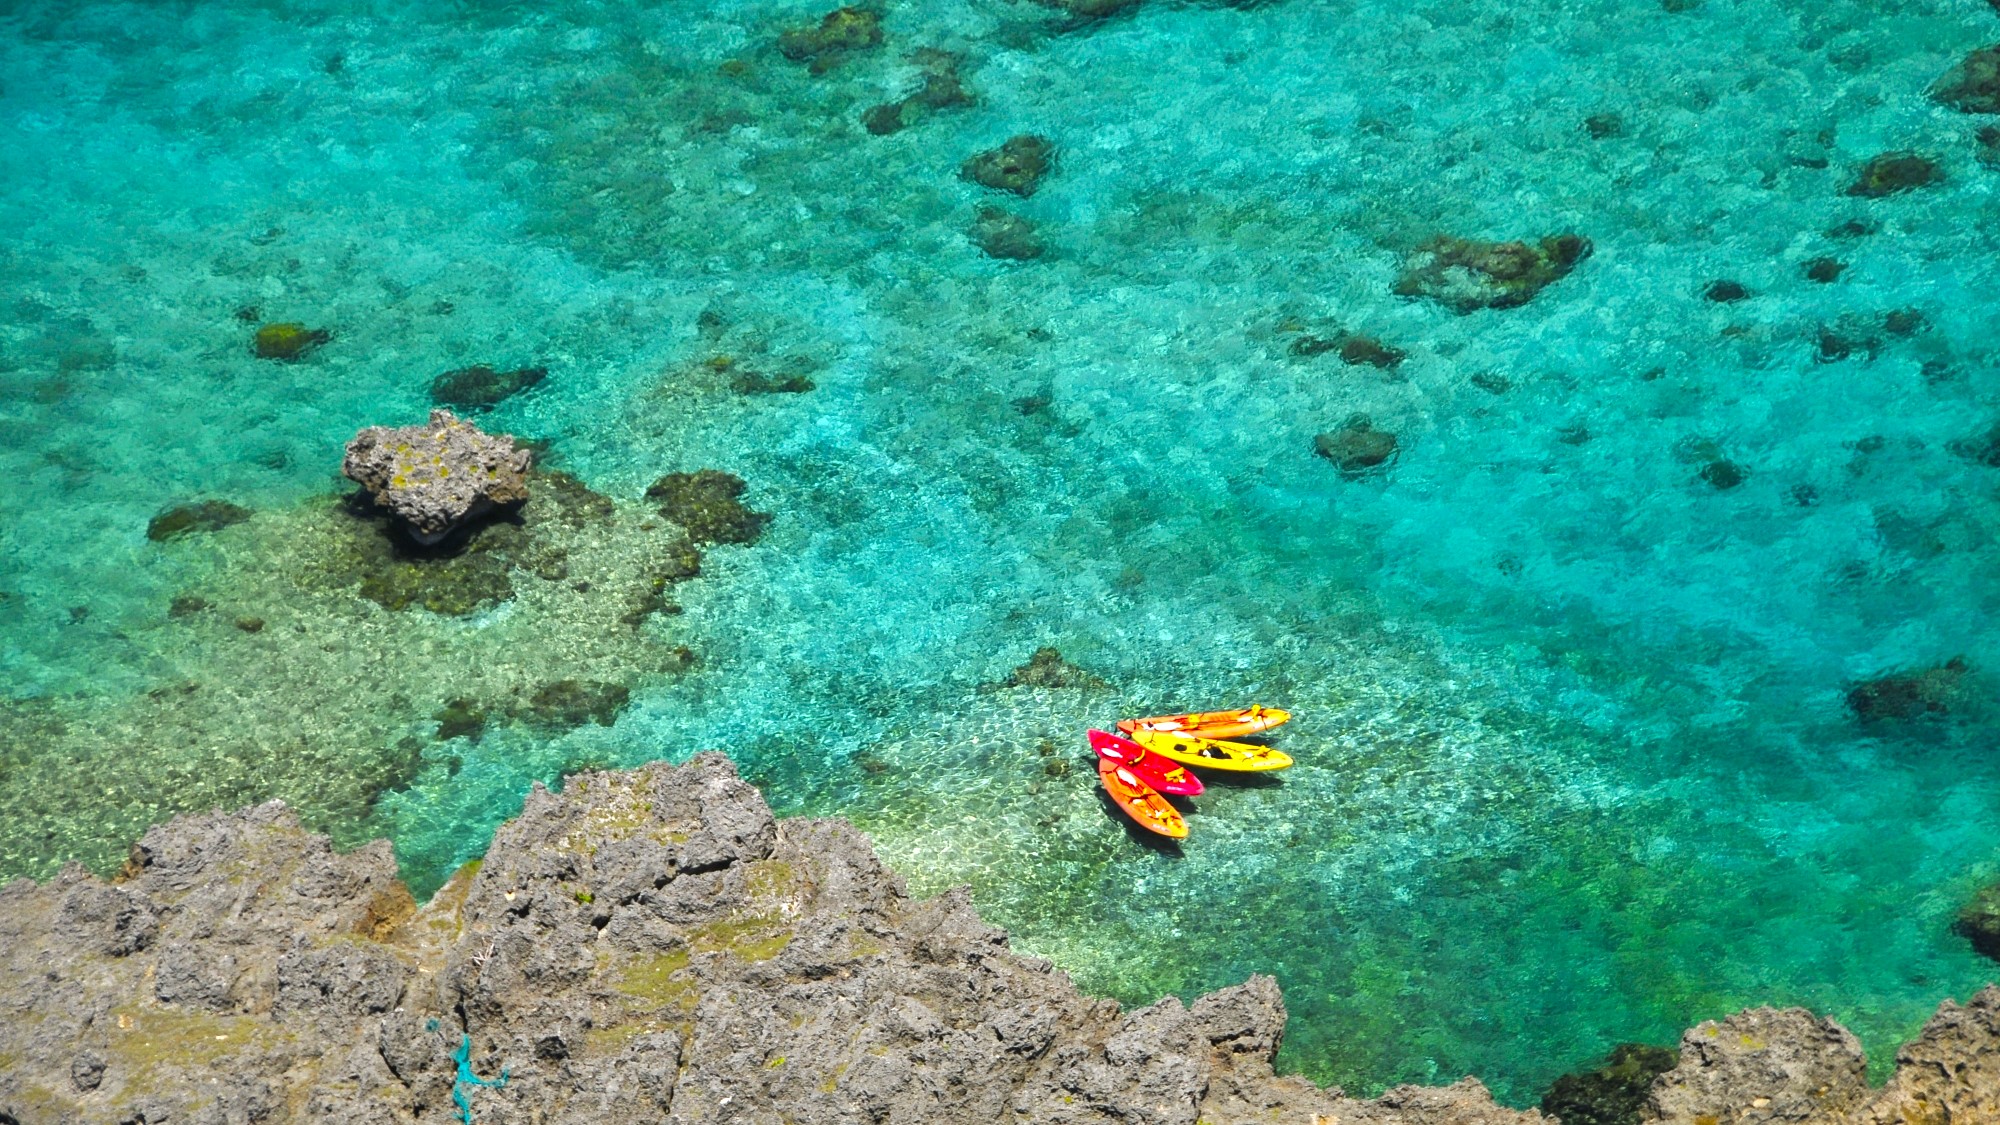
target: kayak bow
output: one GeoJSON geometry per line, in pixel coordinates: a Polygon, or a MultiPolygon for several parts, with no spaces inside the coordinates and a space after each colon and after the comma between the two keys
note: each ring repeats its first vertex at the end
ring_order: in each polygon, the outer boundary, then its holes
{"type": "Polygon", "coordinates": [[[1099,759],[1098,767],[1101,784],[1117,806],[1143,828],[1171,839],[1182,839],[1188,836],[1188,828],[1181,814],[1161,795],[1143,782],[1127,768],[1109,760],[1099,759]]]}
{"type": "Polygon", "coordinates": [[[1095,729],[1088,731],[1090,745],[1100,759],[1126,766],[1141,780],[1160,793],[1185,796],[1198,796],[1205,790],[1201,781],[1181,765],[1149,752],[1135,742],[1095,729]]]}
{"type": "Polygon", "coordinates": [[[1287,722],[1290,717],[1288,711],[1256,705],[1247,708],[1122,720],[1117,725],[1119,732],[1131,737],[1140,732],[1181,733],[1209,739],[1223,739],[1261,733],[1287,722]]]}

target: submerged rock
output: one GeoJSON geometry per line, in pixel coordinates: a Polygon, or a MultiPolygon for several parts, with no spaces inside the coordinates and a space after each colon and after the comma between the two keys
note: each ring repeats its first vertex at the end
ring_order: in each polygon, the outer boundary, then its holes
{"type": "Polygon", "coordinates": [[[1109,684],[1101,678],[1064,659],[1057,648],[1043,647],[1036,650],[1027,662],[1015,668],[1002,683],[1003,687],[1020,688],[1093,690],[1108,688],[1109,684]]]}
{"type": "Polygon", "coordinates": [[[1592,1071],[1558,1077],[1539,1103],[1543,1113],[1558,1120],[1563,1125],[1640,1125],[1654,1077],[1673,1069],[1679,1060],[1675,1050],[1639,1044],[1622,1044],[1614,1048],[1604,1066],[1592,1071]]]}
{"type": "Polygon", "coordinates": [[[1976,951],[1990,959],[2000,961],[2000,883],[1994,883],[1980,889],[1975,895],[1959,912],[1953,924],[1954,931],[1968,940],[1976,951]]]}
{"type": "Polygon", "coordinates": [[[505,371],[481,364],[445,372],[434,380],[431,387],[431,399],[438,404],[474,410],[488,409],[516,394],[538,385],[547,375],[546,367],[527,367],[505,371]]]}
{"type": "Polygon", "coordinates": [[[987,255],[996,259],[1025,261],[1040,258],[1046,250],[1039,238],[1036,225],[1030,220],[994,207],[981,207],[970,235],[974,243],[987,255]]]}
{"type": "Polygon", "coordinates": [[[1020,134],[1009,139],[997,148],[977,154],[964,162],[960,171],[961,178],[996,190],[1008,191],[1024,197],[1032,196],[1052,167],[1056,147],[1048,138],[1032,134],[1020,134]]]}
{"type": "Polygon", "coordinates": [[[913,54],[913,58],[924,71],[923,80],[918,89],[900,99],[872,107],[863,114],[863,125],[873,135],[891,135],[917,123],[933,111],[975,104],[976,100],[965,87],[958,72],[961,59],[956,53],[933,49],[923,49],[913,54]]]}
{"type": "Polygon", "coordinates": [[[1748,299],[1752,294],[1746,287],[1736,281],[1723,279],[1711,282],[1704,289],[1702,295],[1708,301],[1718,303],[1732,303],[1748,299]]]}
{"type": "Polygon", "coordinates": [[[331,340],[331,333],[322,329],[310,329],[296,321],[263,325],[256,333],[252,342],[252,352],[260,358],[288,361],[298,360],[331,340]]]}
{"type": "Polygon", "coordinates": [[[2000,467],[2000,421],[1996,421],[1983,432],[1950,442],[1948,448],[1955,455],[1988,467],[2000,467]]]}
{"type": "Polygon", "coordinates": [[[1975,133],[1975,157],[1982,166],[1989,168],[2000,168],[2000,126],[1981,126],[1975,133]]]}
{"type": "Polygon", "coordinates": [[[1934,100],[1963,112],[1987,114],[2000,113],[2000,44],[1974,50],[1938,80],[1931,89],[1930,95],[1934,100]]]}
{"type": "Polygon", "coordinates": [[[1094,20],[1103,19],[1137,7],[1141,0],[1037,0],[1046,6],[1058,9],[1081,20],[1094,20]]]}
{"type": "Polygon", "coordinates": [[[630,690],[621,684],[585,679],[565,679],[539,686],[516,714],[529,723],[553,730],[564,730],[591,723],[603,726],[613,726],[618,713],[629,703],[630,690]]]}
{"type": "Polygon", "coordinates": [[[1395,369],[1407,356],[1403,350],[1385,344],[1371,336],[1357,334],[1348,336],[1340,345],[1339,353],[1342,361],[1349,365],[1366,365],[1385,370],[1395,369]]]}
{"type": "Polygon", "coordinates": [[[1910,152],[1892,152],[1878,155],[1870,159],[1860,171],[1855,182],[1846,189],[1847,195],[1870,198],[1878,198],[1938,183],[1943,178],[1935,161],[1910,152]]]}
{"type": "Polygon", "coordinates": [[[1699,471],[1699,476],[1718,491],[1733,489],[1743,483],[1747,478],[1747,472],[1743,467],[1728,459],[1719,457],[1704,464],[1699,471]]]}
{"type": "Polygon", "coordinates": [[[1358,413],[1349,417],[1338,429],[1318,435],[1315,439],[1315,452],[1330,461],[1343,476],[1353,479],[1385,471],[1400,451],[1396,434],[1375,429],[1368,415],[1358,413]]]}
{"type": "Polygon", "coordinates": [[[209,500],[171,506],[158,513],[148,522],[147,539],[157,542],[169,541],[189,534],[213,532],[249,520],[253,514],[250,509],[223,500],[209,500]]]}
{"type": "Polygon", "coordinates": [[[1394,287],[1398,296],[1429,298],[1462,315],[1482,309],[1503,309],[1525,304],[1544,288],[1567,275],[1593,252],[1590,240],[1568,233],[1544,238],[1534,245],[1519,241],[1493,242],[1442,236],[1423,246],[1412,258],[1394,287]]]}
{"type": "Polygon", "coordinates": [[[880,14],[868,8],[849,6],[827,12],[816,25],[788,30],[781,35],[778,42],[779,52],[792,61],[808,63],[812,75],[824,74],[856,52],[878,47],[884,41],[880,14]]]}
{"type": "Polygon", "coordinates": [[[368,490],[375,503],[401,520],[417,543],[437,544],[468,521],[499,507],[518,505],[527,499],[527,476],[532,454],[516,447],[510,435],[489,435],[444,410],[433,410],[426,426],[366,428],[348,443],[342,473],[368,490]]]}
{"type": "Polygon", "coordinates": [[[740,477],[716,470],[700,470],[693,473],[672,473],[659,478],[646,492],[647,498],[661,502],[661,514],[683,527],[694,542],[748,544],[756,541],[772,518],[769,514],[751,511],[739,499],[747,485],[740,477]]]}
{"type": "Polygon", "coordinates": [[[1846,697],[1848,707],[1861,721],[1907,720],[1947,713],[1959,695],[1962,681],[1971,668],[1963,657],[1954,657],[1943,664],[1914,671],[1887,674],[1859,682],[1849,688],[1846,697]]]}

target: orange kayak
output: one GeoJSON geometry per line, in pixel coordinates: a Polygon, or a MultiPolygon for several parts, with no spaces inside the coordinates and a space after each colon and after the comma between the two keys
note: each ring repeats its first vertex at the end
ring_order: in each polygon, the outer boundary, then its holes
{"type": "Polygon", "coordinates": [[[1261,733],[1287,722],[1290,717],[1289,712],[1279,709],[1254,705],[1241,709],[1122,720],[1117,723],[1117,730],[1129,737],[1137,732],[1178,733],[1213,739],[1226,739],[1261,733]]]}
{"type": "Polygon", "coordinates": [[[1188,837],[1188,828],[1181,814],[1166,799],[1140,779],[1129,768],[1100,758],[1098,768],[1101,784],[1119,808],[1145,829],[1174,840],[1188,837]]]}

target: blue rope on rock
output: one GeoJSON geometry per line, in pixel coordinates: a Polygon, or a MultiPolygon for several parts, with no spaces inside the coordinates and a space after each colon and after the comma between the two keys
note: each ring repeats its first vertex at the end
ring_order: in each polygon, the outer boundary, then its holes
{"type": "Polygon", "coordinates": [[[506,1086],[509,1076],[505,1067],[497,1079],[481,1079],[472,1070],[469,1059],[472,1046],[471,1036],[467,1034],[463,1036],[461,1044],[453,1056],[457,1071],[452,1094],[453,1102],[457,1106],[462,1125],[471,1125],[471,1109],[467,1087],[486,1087],[499,1088],[506,1086]]]}

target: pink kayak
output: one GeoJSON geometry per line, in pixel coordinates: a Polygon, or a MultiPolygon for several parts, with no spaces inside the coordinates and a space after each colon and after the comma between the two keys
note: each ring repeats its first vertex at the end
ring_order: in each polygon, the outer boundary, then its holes
{"type": "Polygon", "coordinates": [[[1160,793],[1187,796],[1198,796],[1205,790],[1202,782],[1181,765],[1148,751],[1133,741],[1093,728],[1087,733],[1091,747],[1101,759],[1126,767],[1141,780],[1160,793]]]}

